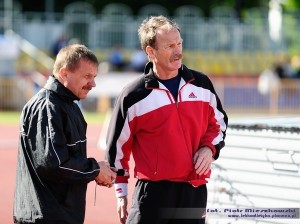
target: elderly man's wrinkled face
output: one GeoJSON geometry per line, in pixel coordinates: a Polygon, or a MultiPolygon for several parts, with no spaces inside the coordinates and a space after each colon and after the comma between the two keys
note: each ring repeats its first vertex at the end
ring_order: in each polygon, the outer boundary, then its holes
{"type": "Polygon", "coordinates": [[[169,74],[173,74],[176,75],[178,71],[182,64],[182,43],[183,41],[181,37],[180,32],[176,29],[174,28],[170,30],[163,27],[158,30],[156,37],[156,44],[155,48],[152,48],[152,60],[155,65],[158,72],[159,73],[169,74]]]}

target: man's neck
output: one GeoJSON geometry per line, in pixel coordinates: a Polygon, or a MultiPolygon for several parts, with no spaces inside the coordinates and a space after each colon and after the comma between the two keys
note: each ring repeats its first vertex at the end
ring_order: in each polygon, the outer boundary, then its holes
{"type": "Polygon", "coordinates": [[[170,79],[177,76],[178,72],[178,70],[172,71],[171,72],[169,71],[165,72],[167,71],[162,71],[157,69],[154,64],[153,69],[153,71],[156,77],[157,77],[162,80],[165,80],[170,79]]]}

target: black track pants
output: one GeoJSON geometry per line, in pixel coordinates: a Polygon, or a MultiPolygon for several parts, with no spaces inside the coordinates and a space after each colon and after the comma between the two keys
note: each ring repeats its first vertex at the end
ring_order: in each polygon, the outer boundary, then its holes
{"type": "Polygon", "coordinates": [[[129,212],[126,224],[204,224],[206,219],[202,217],[205,213],[207,201],[207,189],[205,184],[196,188],[189,184],[182,182],[160,181],[155,182],[149,181],[138,180],[135,186],[132,202],[132,206],[129,212]]]}

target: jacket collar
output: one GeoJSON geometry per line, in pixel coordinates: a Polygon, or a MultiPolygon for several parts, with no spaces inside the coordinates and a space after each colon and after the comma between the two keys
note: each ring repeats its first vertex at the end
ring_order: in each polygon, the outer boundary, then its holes
{"type": "Polygon", "coordinates": [[[45,84],[44,88],[54,92],[55,93],[61,98],[66,101],[71,102],[76,101],[74,100],[78,101],[81,100],[68,89],[63,85],[52,75],[48,78],[46,85],[45,84]]]}
{"type": "MultiPolygon", "coordinates": [[[[148,62],[145,67],[144,71],[145,79],[145,87],[148,88],[159,88],[159,84],[155,75],[153,71],[153,64],[152,62],[148,62]]],[[[194,77],[192,73],[186,66],[182,64],[182,65],[178,70],[178,74],[183,78],[185,82],[190,82],[194,80],[194,77]]]]}

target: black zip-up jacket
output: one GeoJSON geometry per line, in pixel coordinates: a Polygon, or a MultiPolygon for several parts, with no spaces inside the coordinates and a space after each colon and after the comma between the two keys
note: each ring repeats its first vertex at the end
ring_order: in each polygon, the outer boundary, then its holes
{"type": "Polygon", "coordinates": [[[95,178],[99,174],[100,170],[98,163],[94,158],[87,158],[86,147],[86,133],[87,125],[79,107],[74,101],[79,100],[71,91],[66,88],[56,79],[51,75],[48,81],[44,88],[37,93],[25,106],[23,109],[20,122],[20,133],[17,168],[16,183],[13,216],[15,222],[26,223],[61,224],[80,224],[84,223],[86,194],[87,184],[95,178]]]}

